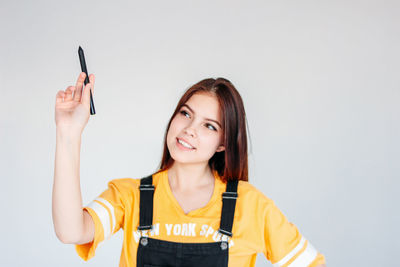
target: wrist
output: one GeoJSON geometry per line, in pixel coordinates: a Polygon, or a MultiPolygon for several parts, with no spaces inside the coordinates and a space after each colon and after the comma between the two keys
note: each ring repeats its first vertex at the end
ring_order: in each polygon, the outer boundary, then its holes
{"type": "Polygon", "coordinates": [[[62,127],[58,127],[60,126],[56,127],[56,133],[57,139],[61,139],[76,140],[81,140],[81,131],[77,130],[74,130],[69,127],[70,128],[62,127]]]}

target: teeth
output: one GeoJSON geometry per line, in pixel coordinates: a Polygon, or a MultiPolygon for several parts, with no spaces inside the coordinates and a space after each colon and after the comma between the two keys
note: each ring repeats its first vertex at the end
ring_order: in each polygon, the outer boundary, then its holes
{"type": "Polygon", "coordinates": [[[194,148],[190,146],[190,145],[183,141],[179,139],[178,138],[178,142],[182,144],[184,146],[188,148],[192,149],[194,148]]]}

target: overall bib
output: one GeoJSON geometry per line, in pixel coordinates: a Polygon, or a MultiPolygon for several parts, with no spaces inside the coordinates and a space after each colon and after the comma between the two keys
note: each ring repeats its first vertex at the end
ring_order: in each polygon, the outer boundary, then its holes
{"type": "Polygon", "coordinates": [[[237,191],[238,181],[234,180],[227,183],[226,190],[222,195],[222,199],[223,203],[222,208],[219,232],[222,236],[221,241],[217,242],[199,243],[185,243],[173,242],[151,238],[144,234],[152,229],[153,219],[153,199],[155,187],[152,183],[152,175],[141,179],[140,190],[140,224],[137,228],[141,234],[137,254],[137,267],[210,267],[214,266],[223,267],[228,267],[229,250],[228,241],[229,237],[232,237],[232,229],[237,196],[237,191]]]}

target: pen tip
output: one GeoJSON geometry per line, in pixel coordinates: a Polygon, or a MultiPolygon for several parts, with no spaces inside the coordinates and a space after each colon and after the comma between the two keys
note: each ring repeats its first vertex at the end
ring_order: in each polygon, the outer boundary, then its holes
{"type": "Polygon", "coordinates": [[[82,50],[81,46],[79,46],[79,50],[82,50]]]}

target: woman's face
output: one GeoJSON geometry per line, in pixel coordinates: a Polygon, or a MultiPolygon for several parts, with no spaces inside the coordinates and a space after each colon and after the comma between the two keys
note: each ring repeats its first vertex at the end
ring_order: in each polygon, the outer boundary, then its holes
{"type": "Polygon", "coordinates": [[[167,135],[167,144],[171,157],[176,161],[183,163],[208,163],[209,159],[213,156],[215,152],[223,151],[225,149],[222,143],[223,137],[220,107],[216,97],[207,93],[196,93],[182,106],[171,122],[167,135]],[[178,141],[186,142],[187,144],[182,144],[178,141]],[[184,147],[188,144],[192,148],[184,147]]]}

